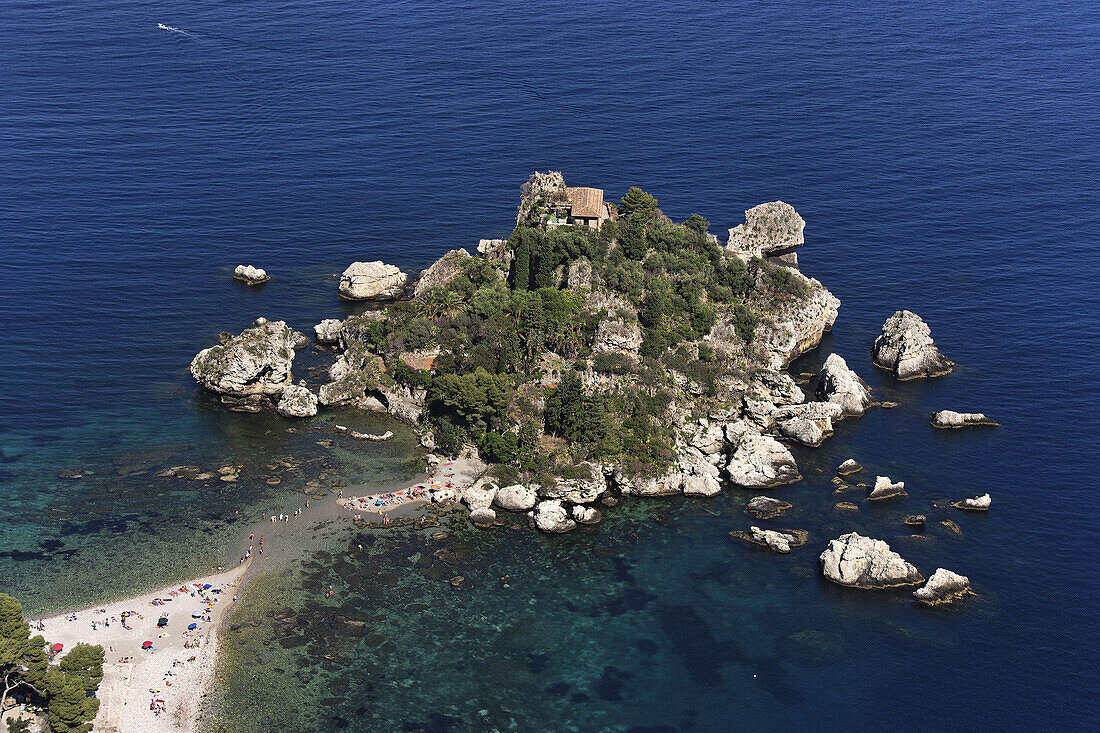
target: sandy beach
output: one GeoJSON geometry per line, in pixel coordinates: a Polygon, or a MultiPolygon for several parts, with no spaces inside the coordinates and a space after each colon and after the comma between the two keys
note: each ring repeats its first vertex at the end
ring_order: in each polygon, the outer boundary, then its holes
{"type": "Polygon", "coordinates": [[[36,632],[36,618],[32,622],[32,632],[44,635],[50,648],[59,642],[64,648],[59,657],[80,642],[102,645],[105,654],[104,677],[99,688],[100,710],[94,724],[96,731],[127,733],[134,731],[194,731],[202,694],[214,671],[217,649],[217,631],[234,598],[248,564],[221,573],[145,593],[128,599],[43,619],[44,629],[36,632]],[[160,712],[150,709],[153,701],[163,701],[160,712]],[[169,623],[158,629],[158,620],[165,615],[169,623]],[[126,619],[127,630],[121,619],[124,612],[131,613],[126,619]],[[142,649],[145,641],[152,641],[152,649],[142,649]],[[160,600],[164,605],[152,605],[160,600]]]}
{"type": "Polygon", "coordinates": [[[364,485],[351,486],[346,489],[349,495],[338,499],[338,505],[358,515],[366,515],[370,521],[408,515],[413,510],[430,503],[457,500],[461,492],[483,474],[487,468],[486,464],[463,453],[459,458],[441,460],[430,476],[410,486],[395,492],[359,493],[368,487],[364,485]]]}

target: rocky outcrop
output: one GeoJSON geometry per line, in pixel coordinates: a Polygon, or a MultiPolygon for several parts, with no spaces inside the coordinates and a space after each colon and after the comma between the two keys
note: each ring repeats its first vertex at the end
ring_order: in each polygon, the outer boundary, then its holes
{"type": "Polygon", "coordinates": [[[897,312],[886,321],[872,348],[873,361],[877,366],[891,371],[897,379],[904,380],[945,375],[952,371],[953,363],[946,359],[936,346],[930,334],[930,329],[919,316],[907,310],[897,312]]]}
{"type": "Polygon", "coordinates": [[[638,323],[609,319],[600,322],[595,333],[593,351],[629,352],[636,355],[642,344],[642,333],[638,323]]]}
{"type": "Polygon", "coordinates": [[[533,513],[536,526],[539,530],[550,533],[561,533],[570,531],[576,528],[577,524],[571,517],[560,500],[546,500],[538,503],[533,513]]]}
{"type": "Polygon", "coordinates": [[[256,325],[243,331],[239,336],[224,338],[222,344],[200,351],[190,364],[190,373],[199,384],[211,391],[224,395],[241,398],[262,395],[281,395],[285,387],[292,383],[291,368],[294,357],[292,331],[283,321],[270,322],[265,319],[257,319],[256,325]]]}
{"type": "Polygon", "coordinates": [[[293,331],[291,336],[292,346],[295,350],[300,350],[309,347],[309,338],[303,333],[299,331],[293,331]]]}
{"type": "Polygon", "coordinates": [[[917,527],[922,528],[926,526],[927,520],[926,515],[907,515],[902,522],[907,526],[917,527]]]}
{"type": "Polygon", "coordinates": [[[575,521],[580,524],[584,524],[588,525],[597,524],[602,520],[602,513],[597,508],[580,505],[575,505],[572,509],[572,516],[575,521]]]}
{"type": "Polygon", "coordinates": [[[338,342],[340,338],[344,324],[343,321],[336,319],[325,319],[314,327],[316,341],[320,344],[334,344],[338,342]]]}
{"type": "MultiPolygon", "coordinates": [[[[319,398],[321,405],[360,404],[371,393],[379,394],[382,387],[381,376],[384,371],[384,365],[381,359],[358,344],[353,344],[338,357],[329,369],[330,381],[320,388],[319,398]]],[[[387,405],[379,405],[380,409],[385,410],[387,405]]]]}
{"type": "Polygon", "coordinates": [[[904,482],[892,483],[888,477],[881,476],[877,476],[874,488],[867,498],[871,501],[876,501],[907,496],[904,486],[904,482]]]}
{"type": "Polygon", "coordinates": [[[471,511],[470,516],[471,522],[480,527],[485,527],[492,526],[496,520],[496,513],[492,508],[482,507],[471,511]]]}
{"type": "Polygon", "coordinates": [[[793,548],[799,547],[805,544],[808,538],[808,533],[803,530],[765,530],[752,525],[749,532],[737,531],[731,532],[730,535],[775,552],[786,554],[793,548]]]}
{"type": "Polygon", "coordinates": [[[792,206],[782,201],[759,204],[745,212],[745,223],[729,230],[729,234],[726,246],[727,250],[746,261],[754,257],[778,256],[793,252],[804,243],[804,232],[805,222],[792,206]]]}
{"type": "Polygon", "coordinates": [[[530,511],[537,504],[537,495],[535,490],[518,484],[499,489],[496,493],[493,502],[498,507],[509,511],[520,512],[530,511]]]}
{"type": "Polygon", "coordinates": [[[315,416],[318,411],[318,397],[303,386],[289,384],[284,389],[281,397],[276,407],[277,412],[282,415],[288,417],[306,418],[315,416]]]}
{"type": "Polygon", "coordinates": [[[844,412],[840,406],[829,402],[812,402],[778,408],[772,413],[771,417],[777,430],[783,435],[810,447],[817,447],[833,434],[832,421],[841,417],[844,412]]]}
{"type": "Polygon", "coordinates": [[[837,474],[841,476],[847,476],[862,471],[863,469],[862,465],[853,459],[846,459],[836,470],[837,474]]]}
{"type": "Polygon", "coordinates": [[[955,602],[963,598],[970,593],[970,583],[968,578],[939,567],[928,580],[927,584],[913,592],[914,599],[919,603],[930,606],[947,605],[955,602]]]}
{"type": "Polygon", "coordinates": [[[988,511],[991,505],[991,495],[987,493],[979,496],[952,503],[952,506],[960,509],[974,511],[988,511]]]}
{"type": "Polygon", "coordinates": [[[251,265],[239,265],[234,269],[233,276],[234,279],[250,285],[256,285],[264,283],[271,279],[263,268],[257,268],[251,265]]]}
{"type": "Polygon", "coordinates": [[[496,485],[486,478],[483,478],[476,481],[461,492],[460,501],[467,506],[470,510],[483,509],[489,509],[493,504],[498,488],[496,485]]]}
{"type": "Polygon", "coordinates": [[[775,518],[780,516],[788,510],[792,508],[792,504],[766,496],[757,496],[750,499],[745,508],[745,512],[758,519],[767,520],[775,518]]]}
{"type": "Polygon", "coordinates": [[[721,455],[708,456],[697,448],[691,447],[682,448],[677,463],[679,471],[681,492],[686,495],[711,497],[718,495],[721,491],[721,472],[719,466],[721,455]]]}
{"type": "Polygon", "coordinates": [[[399,297],[404,293],[407,275],[395,266],[386,264],[380,261],[354,262],[342,274],[339,286],[339,293],[342,298],[350,300],[390,300],[399,297]]]}
{"type": "Polygon", "coordinates": [[[853,532],[830,541],[829,545],[819,558],[824,577],[840,585],[864,589],[879,589],[917,585],[925,580],[917,568],[903,559],[883,541],[865,537],[853,532]]]}
{"type": "Polygon", "coordinates": [[[618,468],[613,471],[612,480],[622,494],[627,495],[649,497],[674,495],[682,492],[682,475],[675,471],[659,477],[638,475],[630,476],[618,468]]]}
{"type": "Polygon", "coordinates": [[[550,205],[555,202],[567,201],[564,178],[560,171],[550,171],[543,173],[535,171],[521,187],[521,195],[520,204],[517,211],[516,226],[528,226],[542,223],[550,211],[550,205]]]}
{"type": "Polygon", "coordinates": [[[444,287],[457,276],[462,273],[471,256],[465,248],[449,251],[434,263],[421,273],[414,287],[414,294],[417,298],[429,290],[444,287]]]}
{"type": "Polygon", "coordinates": [[[868,385],[852,370],[847,365],[843,358],[834,353],[827,358],[819,374],[815,394],[818,399],[840,406],[844,416],[861,416],[870,405],[874,404],[868,385]]]}
{"type": "Polygon", "coordinates": [[[929,419],[933,427],[941,429],[956,429],[975,426],[999,426],[999,424],[982,413],[961,413],[948,410],[944,410],[932,414],[929,419]]]}
{"type": "Polygon", "coordinates": [[[567,478],[558,478],[554,485],[540,488],[538,492],[541,498],[563,500],[575,504],[586,504],[596,502],[607,490],[606,478],[599,467],[585,463],[572,467],[572,475],[567,478]]]}
{"type": "Polygon", "coordinates": [[[796,357],[806,353],[817,346],[826,332],[830,331],[837,317],[840,301],[816,279],[806,277],[796,270],[788,270],[792,279],[801,281],[807,293],[804,298],[792,298],[767,319],[762,321],[757,327],[753,344],[765,349],[768,369],[783,369],[796,357]]]}
{"type": "Polygon", "coordinates": [[[763,489],[794,483],[802,478],[794,459],[789,450],[774,438],[760,433],[752,426],[743,422],[727,424],[726,436],[731,449],[726,472],[731,482],[744,488],[763,489]]]}

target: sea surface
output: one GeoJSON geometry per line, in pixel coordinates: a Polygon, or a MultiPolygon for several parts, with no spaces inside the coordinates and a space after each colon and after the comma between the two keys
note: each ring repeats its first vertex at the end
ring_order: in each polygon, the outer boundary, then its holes
{"type": "MultiPolygon", "coordinates": [[[[331,525],[248,587],[223,659],[224,690],[206,722],[215,731],[422,731],[1043,730],[1093,730],[1100,712],[1098,428],[1095,368],[1100,348],[1100,5],[1091,2],[815,3],[178,2],[7,0],[0,11],[0,591],[20,597],[31,615],[94,602],[229,564],[240,527],[346,484],[409,481],[422,467],[410,432],[382,418],[333,411],[309,424],[227,412],[197,392],[185,369],[196,351],[264,316],[303,329],[354,309],[337,298],[335,276],[352,261],[380,259],[415,273],[447,250],[510,232],[520,185],[533,170],[563,170],[569,184],[604,187],[610,199],[639,184],[676,220],[698,211],[722,234],[754,204],[782,198],[807,220],[801,265],[843,301],[836,327],[820,348],[791,367],[797,375],[837,352],[895,408],[843,423],[822,449],[795,451],[806,480],[771,493],[796,505],[778,525],[810,530],[810,544],[784,557],[758,552],[726,535],[751,523],[741,508],[752,492],[626,503],[595,528],[561,537],[507,529],[483,532],[445,515],[441,527],[370,532],[331,525]],[[828,540],[852,529],[885,540],[927,574],[942,566],[969,576],[978,594],[953,611],[914,608],[906,594],[850,591],[823,582],[815,564],[828,540]],[[920,313],[957,370],[945,378],[900,384],[871,365],[868,350],[884,319],[901,307],[920,313]],[[878,507],[832,490],[832,469],[847,457],[907,485],[908,499],[878,507]],[[988,412],[1003,428],[933,432],[926,416],[938,408],[988,412]],[[398,431],[393,443],[349,445],[325,429],[336,423],[398,431]],[[236,482],[157,476],[176,466],[237,470],[236,482]],[[251,289],[229,279],[237,263],[266,267],[273,281],[251,289]],[[932,507],[989,491],[994,505],[987,515],[932,507]],[[922,537],[912,537],[900,518],[919,511],[930,518],[922,537]],[[858,513],[835,511],[838,500],[857,501],[858,513]]],[[[316,375],[330,357],[310,350],[295,361],[295,374],[316,375]]]]}

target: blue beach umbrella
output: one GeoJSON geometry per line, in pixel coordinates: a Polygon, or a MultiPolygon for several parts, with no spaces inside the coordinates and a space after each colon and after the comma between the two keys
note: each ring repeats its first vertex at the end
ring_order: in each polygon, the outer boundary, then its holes
{"type": "Polygon", "coordinates": [[[204,587],[204,589],[209,589],[213,586],[210,584],[206,584],[202,587],[204,587]]]}
{"type": "Polygon", "coordinates": [[[187,628],[190,630],[197,628],[197,623],[190,623],[187,628]]]}

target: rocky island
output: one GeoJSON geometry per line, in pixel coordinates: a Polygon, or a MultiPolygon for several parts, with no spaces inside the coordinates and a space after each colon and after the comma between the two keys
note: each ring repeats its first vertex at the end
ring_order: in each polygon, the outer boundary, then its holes
{"type": "MultiPolygon", "coordinates": [[[[805,221],[781,200],[753,207],[722,245],[698,213],[678,224],[663,213],[652,195],[633,187],[615,204],[598,189],[567,187],[561,172],[535,173],[523,187],[514,230],[507,239],[481,239],[474,255],[465,249],[450,250],[409,285],[407,273],[380,261],[352,263],[340,278],[339,297],[377,303],[356,316],[321,320],[314,328],[316,347],[333,355],[324,379],[293,380],[294,351],[306,338],[281,321],[263,320],[197,355],[190,368],[194,378],[234,410],[276,409],[286,417],[310,418],[320,409],[341,406],[386,412],[413,425],[435,465],[439,455],[472,455],[489,468],[465,486],[430,491],[431,501],[461,503],[477,527],[503,526],[509,514],[547,533],[562,533],[600,522],[604,512],[628,497],[683,495],[711,497],[730,489],[773,490],[803,478],[790,445],[819,446],[833,435],[836,422],[861,416],[876,403],[867,384],[838,354],[829,355],[805,392],[785,369],[793,359],[817,347],[837,317],[840,302],[822,283],[800,272],[795,251],[804,244],[805,221]]],[[[822,573],[842,585],[877,588],[919,584],[924,577],[883,543],[851,533],[832,542],[822,557],[822,573]]],[[[872,349],[873,361],[900,380],[943,375],[953,367],[933,344],[927,324],[910,311],[898,311],[884,326],[872,349]]],[[[752,529],[731,535],[783,554],[807,541],[805,531],[752,529]]],[[[788,502],[757,495],[745,510],[758,519],[773,519],[792,507],[788,502]]],[[[878,475],[868,501],[905,498],[905,484],[878,475]]],[[[843,478],[863,468],[850,458],[837,469],[837,492],[852,489],[843,478]]],[[[839,502],[837,509],[859,510],[852,502],[839,502]]]]}

